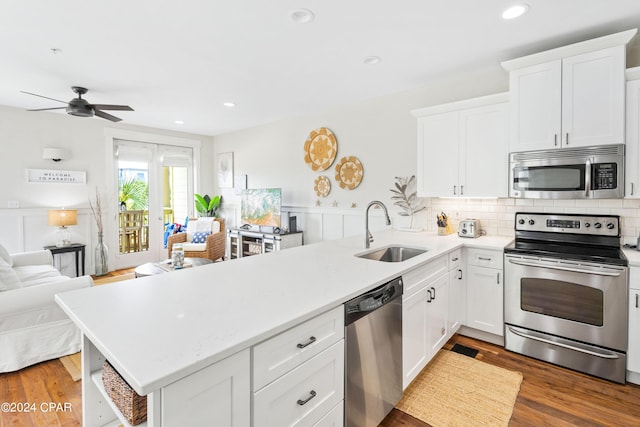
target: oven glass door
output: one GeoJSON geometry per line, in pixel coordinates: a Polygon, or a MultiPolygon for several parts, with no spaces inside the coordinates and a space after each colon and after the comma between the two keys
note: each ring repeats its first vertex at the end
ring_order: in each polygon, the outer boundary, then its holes
{"type": "Polygon", "coordinates": [[[516,166],[513,170],[513,190],[520,191],[534,191],[538,192],[559,191],[585,191],[586,175],[586,164],[583,164],[532,166],[516,166]]]}
{"type": "Polygon", "coordinates": [[[627,339],[627,268],[623,267],[584,263],[557,259],[509,254],[505,256],[505,323],[558,336],[606,347],[626,351],[627,339]]]}

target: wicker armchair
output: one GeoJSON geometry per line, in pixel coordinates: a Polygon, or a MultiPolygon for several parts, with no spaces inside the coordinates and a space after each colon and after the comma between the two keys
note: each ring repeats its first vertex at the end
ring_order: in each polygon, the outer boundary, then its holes
{"type": "MultiPolygon", "coordinates": [[[[220,231],[209,235],[206,239],[206,246],[205,250],[198,251],[185,248],[185,257],[196,258],[207,258],[213,261],[220,259],[224,260],[225,252],[225,242],[226,236],[224,220],[219,217],[214,220],[220,223],[220,231]]],[[[168,258],[171,258],[172,248],[175,243],[187,243],[187,233],[178,233],[169,236],[167,244],[168,252],[168,258]]],[[[197,219],[191,219],[188,221],[197,221],[197,219]]]]}

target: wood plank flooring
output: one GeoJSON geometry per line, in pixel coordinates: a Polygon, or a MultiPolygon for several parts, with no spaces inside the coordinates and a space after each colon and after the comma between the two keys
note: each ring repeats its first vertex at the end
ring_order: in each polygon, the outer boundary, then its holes
{"type": "MultiPolygon", "coordinates": [[[[477,359],[497,366],[521,372],[524,378],[510,423],[510,427],[531,426],[582,426],[605,427],[640,426],[640,386],[630,384],[621,385],[595,378],[509,352],[498,346],[470,338],[456,335],[444,347],[450,349],[455,342],[480,350],[477,359]]],[[[0,409],[0,427],[82,426],[81,381],[74,382],[59,360],[55,359],[11,373],[0,374],[0,403],[7,402],[16,406],[25,403],[35,407],[35,411],[12,412],[0,409]],[[48,410],[52,402],[52,409],[48,410]]],[[[429,425],[395,409],[382,423],[380,427],[429,427],[429,425]]],[[[130,269],[113,273],[109,276],[131,273],[130,269]]]]}

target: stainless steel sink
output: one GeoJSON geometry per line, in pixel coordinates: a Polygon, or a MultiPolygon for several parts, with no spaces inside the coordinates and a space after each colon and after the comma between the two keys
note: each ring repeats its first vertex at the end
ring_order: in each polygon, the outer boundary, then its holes
{"type": "Polygon", "coordinates": [[[357,257],[386,262],[402,262],[421,254],[425,253],[429,250],[418,248],[408,247],[395,245],[391,245],[385,247],[355,255],[357,257]]]}

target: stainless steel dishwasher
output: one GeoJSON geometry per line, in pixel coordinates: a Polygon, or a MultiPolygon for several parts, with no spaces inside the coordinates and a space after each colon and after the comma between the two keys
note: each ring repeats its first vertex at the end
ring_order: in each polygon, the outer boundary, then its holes
{"type": "Polygon", "coordinates": [[[345,339],[346,343],[345,360],[345,427],[377,427],[382,420],[393,408],[402,396],[402,299],[403,287],[402,278],[399,277],[391,281],[345,303],[345,339]]]}

